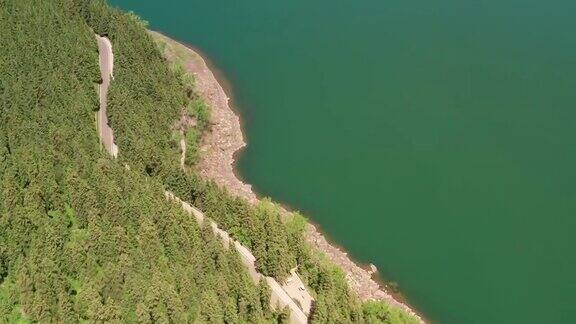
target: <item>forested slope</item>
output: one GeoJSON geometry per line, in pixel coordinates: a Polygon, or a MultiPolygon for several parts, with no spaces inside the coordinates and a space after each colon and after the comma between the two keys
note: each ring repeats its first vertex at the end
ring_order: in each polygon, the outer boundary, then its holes
{"type": "Polygon", "coordinates": [[[192,90],[192,80],[176,67],[170,68],[138,19],[95,0],[0,0],[0,29],[3,33],[0,54],[0,322],[11,322],[16,320],[74,322],[82,320],[136,322],[260,322],[281,320],[285,314],[273,313],[268,306],[268,293],[265,285],[253,286],[233,249],[223,249],[210,230],[198,228],[194,220],[164,199],[163,191],[167,189],[195,205],[254,252],[260,272],[281,279],[296,265],[317,299],[311,319],[317,322],[410,322],[412,318],[379,302],[363,304],[349,292],[343,273],[306,245],[303,240],[304,220],[299,215],[281,219],[279,210],[269,201],[255,207],[238,198],[232,197],[212,183],[200,180],[192,170],[182,171],[179,164],[178,138],[171,129],[183,112],[196,120],[196,126],[186,131],[201,134],[207,123],[206,110],[192,90]],[[108,157],[101,148],[96,132],[95,113],[97,109],[98,56],[94,32],[110,37],[115,53],[114,78],[109,91],[109,120],[121,153],[117,160],[108,157]]]}
{"type": "Polygon", "coordinates": [[[11,0],[0,2],[0,29],[4,32],[0,46],[1,103],[0,120],[0,323],[19,320],[74,322],[81,320],[98,321],[181,322],[199,320],[238,322],[272,319],[267,303],[266,289],[252,284],[233,249],[224,250],[211,231],[199,229],[194,220],[164,199],[162,186],[136,170],[131,171],[106,156],[100,148],[95,128],[96,92],[95,82],[99,80],[97,49],[93,33],[70,1],[11,0]]]}

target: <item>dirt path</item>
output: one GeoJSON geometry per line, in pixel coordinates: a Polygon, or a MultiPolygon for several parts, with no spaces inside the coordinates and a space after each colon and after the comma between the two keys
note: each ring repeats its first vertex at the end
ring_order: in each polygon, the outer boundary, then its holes
{"type": "Polygon", "coordinates": [[[117,157],[118,152],[118,148],[114,142],[113,131],[108,125],[107,110],[107,98],[108,90],[111,78],[113,79],[113,61],[114,61],[111,43],[108,38],[96,35],[99,53],[99,60],[102,82],[99,87],[99,99],[100,107],[97,118],[98,132],[100,139],[108,153],[114,157],[117,157]]]}
{"type": "Polygon", "coordinates": [[[185,168],[186,152],[187,147],[186,144],[185,136],[183,131],[180,131],[180,133],[182,137],[180,140],[181,156],[180,161],[180,165],[183,170],[185,168]]]}
{"type": "MultiPolygon", "coordinates": [[[[195,76],[196,90],[209,106],[211,115],[211,128],[203,137],[200,149],[201,157],[198,167],[198,171],[203,177],[214,180],[217,184],[224,187],[234,195],[242,197],[252,203],[258,203],[258,198],[251,186],[241,181],[234,172],[234,154],[246,145],[243,136],[239,117],[234,112],[229,104],[229,98],[203,58],[196,51],[177,42],[159,33],[151,31],[152,36],[161,40],[170,47],[169,60],[175,56],[185,61],[187,70],[195,76]]],[[[312,246],[325,253],[331,260],[345,271],[347,280],[351,289],[362,300],[385,300],[391,305],[399,308],[416,317],[423,323],[422,318],[406,304],[396,299],[372,278],[372,273],[358,265],[348,257],[347,253],[329,242],[311,223],[307,228],[306,239],[312,246]]]]}
{"type": "MultiPolygon", "coordinates": [[[[220,238],[224,246],[228,248],[232,245],[238,252],[242,262],[247,269],[250,276],[256,284],[263,278],[267,283],[271,290],[271,296],[270,305],[276,309],[281,309],[288,306],[290,312],[290,322],[294,324],[304,324],[308,322],[307,316],[294,301],[277,281],[273,278],[264,276],[256,270],[255,263],[256,259],[250,251],[250,250],[237,241],[233,240],[228,233],[219,228],[215,222],[210,221],[214,234],[220,238]]],[[[200,226],[207,219],[201,211],[175,196],[173,193],[166,191],[165,195],[168,200],[173,201],[181,205],[182,209],[195,217],[200,226]]]]}

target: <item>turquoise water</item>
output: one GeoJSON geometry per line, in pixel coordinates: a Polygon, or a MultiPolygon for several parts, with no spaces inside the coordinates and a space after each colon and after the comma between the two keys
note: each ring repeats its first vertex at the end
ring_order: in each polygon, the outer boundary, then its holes
{"type": "Polygon", "coordinates": [[[564,0],[546,2],[529,0],[473,1],[440,0],[276,1],[116,0],[110,2],[136,12],[149,21],[152,28],[201,48],[227,77],[233,87],[235,102],[242,116],[249,145],[238,163],[240,174],[260,192],[306,213],[336,242],[344,246],[358,260],[375,263],[385,279],[397,282],[411,304],[437,323],[568,323],[576,321],[576,184],[576,2],[564,0]]]}

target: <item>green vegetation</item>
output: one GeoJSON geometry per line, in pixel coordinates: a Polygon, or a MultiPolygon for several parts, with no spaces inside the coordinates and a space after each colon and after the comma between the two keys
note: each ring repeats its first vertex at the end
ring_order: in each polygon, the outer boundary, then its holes
{"type": "Polygon", "coordinates": [[[414,320],[379,302],[362,303],[349,292],[343,272],[304,243],[305,219],[298,215],[282,216],[278,208],[268,200],[254,207],[210,182],[200,180],[191,167],[181,170],[179,150],[172,127],[185,113],[197,122],[185,131],[190,152],[185,162],[192,166],[197,159],[197,145],[208,124],[208,109],[193,91],[194,80],[179,65],[169,65],[145,29],[145,23],[132,14],[125,14],[97,0],[0,0],[0,29],[4,32],[0,46],[0,255],[0,322],[36,321],[45,322],[228,322],[279,322],[286,318],[286,310],[273,311],[268,307],[269,293],[266,284],[253,285],[233,248],[225,250],[209,228],[199,228],[194,219],[163,198],[165,188],[201,209],[234,237],[250,248],[257,258],[257,268],[264,274],[283,279],[295,265],[318,299],[311,318],[315,322],[410,322],[414,320]],[[109,93],[109,120],[121,153],[117,160],[109,158],[100,147],[94,121],[98,104],[96,86],[99,79],[97,47],[93,32],[110,37],[115,53],[114,77],[109,93]]]}
{"type": "MultiPolygon", "coordinates": [[[[208,322],[223,319],[229,322],[276,322],[276,316],[269,309],[260,287],[253,284],[233,249],[225,250],[209,229],[200,229],[195,220],[164,199],[162,184],[136,169],[128,170],[120,163],[111,159],[100,149],[94,122],[94,112],[98,106],[95,84],[99,79],[97,48],[94,36],[81,13],[80,2],[33,1],[11,0],[2,2],[0,8],[0,25],[4,40],[0,45],[0,101],[0,322],[76,322],[80,321],[101,322],[208,322]]],[[[136,28],[131,19],[110,10],[116,28],[136,28]]],[[[147,66],[169,80],[173,79],[158,56],[147,66]]],[[[173,102],[177,96],[168,95],[171,84],[167,82],[160,103],[173,102]]],[[[127,39],[127,47],[137,52],[143,45],[127,39]]],[[[93,4],[89,8],[109,12],[105,6],[93,4]]],[[[146,148],[153,137],[147,137],[139,147],[146,148]]],[[[119,89],[115,92],[127,96],[139,96],[119,89]]],[[[120,64],[131,64],[119,55],[120,64]]]]}

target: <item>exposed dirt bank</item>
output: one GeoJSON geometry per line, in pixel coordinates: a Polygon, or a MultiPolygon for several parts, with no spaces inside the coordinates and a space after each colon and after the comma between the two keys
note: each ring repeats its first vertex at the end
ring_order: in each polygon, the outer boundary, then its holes
{"type": "MultiPolygon", "coordinates": [[[[251,186],[241,181],[236,175],[234,169],[234,156],[236,152],[246,146],[241,128],[240,120],[229,104],[229,98],[203,58],[199,55],[197,50],[185,46],[165,36],[155,32],[151,32],[153,36],[161,39],[171,48],[171,54],[185,59],[186,69],[194,75],[196,80],[196,89],[200,95],[211,108],[211,124],[202,141],[200,149],[201,154],[198,170],[201,175],[214,181],[228,190],[232,194],[243,197],[252,203],[258,203],[258,198],[251,186]]],[[[358,296],[362,300],[385,300],[390,304],[400,308],[422,320],[420,316],[407,305],[397,300],[374,280],[372,278],[372,271],[366,270],[353,262],[344,251],[329,243],[325,237],[318,231],[314,225],[309,225],[306,235],[306,239],[310,244],[326,254],[332,261],[344,270],[350,287],[358,296]]]]}

